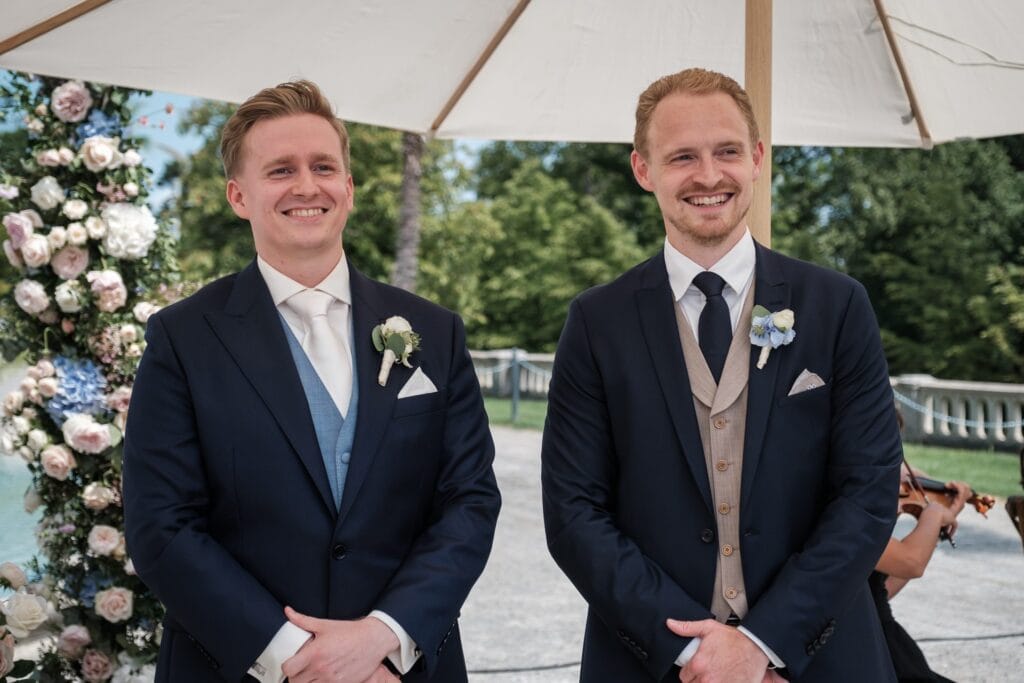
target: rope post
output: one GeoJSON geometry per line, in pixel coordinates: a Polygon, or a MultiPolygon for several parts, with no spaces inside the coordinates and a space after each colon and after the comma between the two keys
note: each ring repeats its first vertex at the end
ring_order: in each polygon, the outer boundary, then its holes
{"type": "Polygon", "coordinates": [[[520,392],[520,374],[521,368],[519,358],[519,348],[512,348],[511,373],[511,423],[516,424],[518,419],[520,392]]]}

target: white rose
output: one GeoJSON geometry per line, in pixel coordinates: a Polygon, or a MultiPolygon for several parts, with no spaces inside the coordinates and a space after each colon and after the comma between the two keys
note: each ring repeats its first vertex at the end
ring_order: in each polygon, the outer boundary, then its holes
{"type": "Polygon", "coordinates": [[[131,198],[138,196],[140,189],[137,183],[131,182],[126,182],[122,187],[122,189],[127,196],[131,198]]]}
{"type": "MultiPolygon", "coordinates": [[[[37,428],[29,431],[26,438],[26,442],[29,448],[38,453],[50,443],[49,435],[43,430],[37,428]]],[[[48,380],[52,380],[54,378],[47,378],[48,380]]]]}
{"type": "Polygon", "coordinates": [[[39,596],[31,595],[21,590],[6,598],[0,605],[0,609],[6,617],[6,627],[16,638],[27,638],[31,632],[43,624],[47,618],[47,607],[46,600],[39,596]]]}
{"type": "Polygon", "coordinates": [[[19,191],[16,186],[8,184],[0,184],[0,199],[16,199],[19,195],[19,191]]]}
{"type": "Polygon", "coordinates": [[[46,310],[50,303],[50,300],[43,285],[33,280],[27,279],[19,282],[15,288],[15,300],[20,308],[27,313],[31,315],[37,315],[46,310]]]}
{"type": "Polygon", "coordinates": [[[124,154],[124,164],[129,167],[134,167],[139,166],[142,162],[142,158],[136,149],[129,149],[124,154]]]}
{"type": "Polygon", "coordinates": [[[35,234],[27,238],[21,249],[21,254],[25,264],[32,268],[39,268],[49,263],[51,254],[49,242],[45,236],[35,234]]]}
{"type": "Polygon", "coordinates": [[[84,505],[91,510],[98,511],[105,509],[117,499],[114,490],[97,482],[92,482],[85,487],[81,495],[84,505]]]}
{"type": "Polygon", "coordinates": [[[22,416],[16,416],[11,419],[11,424],[18,436],[26,436],[31,429],[31,422],[22,416]]]}
{"type": "Polygon", "coordinates": [[[776,328],[784,332],[792,328],[795,322],[795,316],[793,311],[789,309],[785,309],[772,314],[771,319],[776,328]]]}
{"type": "Polygon", "coordinates": [[[104,556],[111,555],[117,548],[121,541],[121,533],[116,529],[106,525],[96,525],[90,531],[88,535],[88,545],[91,551],[97,555],[104,556]]]}
{"type": "Polygon", "coordinates": [[[47,237],[51,250],[55,252],[62,248],[66,243],[66,230],[64,227],[54,226],[48,233],[47,237]]]}
{"type": "Polygon", "coordinates": [[[138,341],[138,329],[135,325],[129,324],[125,324],[120,327],[118,331],[118,336],[123,343],[128,344],[138,341]]]}
{"type": "Polygon", "coordinates": [[[88,205],[85,201],[78,199],[71,199],[64,203],[62,211],[64,215],[72,221],[76,221],[84,217],[88,212],[88,205]]]}
{"type": "Polygon", "coordinates": [[[48,112],[46,105],[41,103],[36,106],[34,111],[37,116],[41,117],[45,117],[48,112]]]}
{"type": "Polygon", "coordinates": [[[23,501],[23,506],[26,513],[31,514],[37,510],[43,502],[41,497],[35,488],[30,488],[25,494],[23,501]]]}
{"type": "Polygon", "coordinates": [[[106,270],[102,271],[91,271],[85,276],[90,285],[92,293],[98,298],[97,307],[104,312],[113,312],[125,305],[127,298],[127,292],[120,274],[116,271],[106,270]]]}
{"type": "Polygon", "coordinates": [[[48,149],[38,152],[36,155],[36,161],[40,166],[47,167],[54,167],[62,165],[59,152],[55,149],[48,149]]]}
{"type": "Polygon", "coordinates": [[[42,451],[40,458],[44,472],[49,476],[60,481],[66,480],[72,470],[77,464],[71,450],[66,446],[62,444],[58,444],[49,446],[42,451]]]}
{"type": "Polygon", "coordinates": [[[19,249],[27,238],[34,233],[34,224],[30,217],[20,213],[9,213],[4,215],[2,222],[9,236],[11,246],[15,249],[19,249]]]}
{"type": "Polygon", "coordinates": [[[95,421],[91,416],[83,414],[72,414],[64,423],[62,430],[65,442],[78,452],[96,454],[100,453],[107,449],[111,443],[110,431],[108,427],[95,421]]]}
{"type": "Polygon", "coordinates": [[[40,377],[51,377],[55,375],[55,367],[49,359],[43,358],[38,361],[35,365],[40,377]]]}
{"type": "Polygon", "coordinates": [[[102,239],[105,235],[107,231],[106,223],[99,217],[91,216],[85,220],[85,227],[88,234],[91,239],[98,240],[102,239]]]}
{"type": "Polygon", "coordinates": [[[30,133],[37,134],[41,134],[45,129],[44,122],[37,118],[28,118],[26,122],[26,128],[30,133]]]}
{"type": "Polygon", "coordinates": [[[404,318],[400,316],[393,316],[386,319],[382,326],[382,331],[394,334],[395,333],[402,334],[400,333],[413,332],[410,323],[404,318]]]}
{"type": "MultiPolygon", "coordinates": [[[[34,203],[42,209],[47,211],[52,209],[59,205],[65,198],[65,191],[60,185],[55,177],[51,176],[45,176],[32,186],[31,191],[31,198],[34,203]]],[[[60,162],[56,158],[57,152],[52,150],[55,157],[55,163],[52,165],[56,165],[60,162]]]]}
{"type": "Polygon", "coordinates": [[[26,585],[27,581],[27,577],[23,570],[15,564],[11,562],[3,562],[0,566],[0,577],[7,581],[12,589],[17,590],[26,585]]]}
{"type": "Polygon", "coordinates": [[[0,435],[0,454],[7,455],[13,455],[16,449],[13,436],[5,430],[0,435]]]}
{"type": "Polygon", "coordinates": [[[26,446],[22,446],[18,448],[18,453],[26,463],[31,463],[35,461],[35,453],[30,447],[26,446]]]}
{"type": "Polygon", "coordinates": [[[132,576],[137,576],[136,571],[134,565],[133,560],[129,557],[124,564],[124,570],[127,575],[132,576]]]}
{"type": "Polygon", "coordinates": [[[74,161],[75,157],[75,153],[70,149],[66,147],[61,147],[58,151],[58,157],[62,166],[66,166],[70,164],[74,161]]]}
{"type": "Polygon", "coordinates": [[[45,398],[51,398],[56,395],[59,388],[59,383],[55,377],[45,377],[38,380],[37,387],[40,394],[45,398]]]}
{"type": "Polygon", "coordinates": [[[68,225],[66,231],[67,242],[72,245],[79,246],[86,244],[88,237],[88,233],[85,227],[80,222],[75,222],[68,225]]]}
{"type": "Polygon", "coordinates": [[[21,412],[24,402],[25,397],[23,392],[16,390],[7,394],[4,399],[3,406],[4,414],[10,416],[15,414],[21,412]]]}
{"type": "Polygon", "coordinates": [[[160,307],[150,302],[143,301],[136,304],[133,309],[133,314],[138,321],[143,324],[147,323],[150,316],[160,310],[160,307]]]}
{"type": "Polygon", "coordinates": [[[19,215],[29,220],[34,229],[43,228],[44,223],[39,213],[32,209],[26,209],[19,212],[19,215]]]}
{"type": "Polygon", "coordinates": [[[12,244],[10,240],[4,240],[2,245],[4,253],[12,267],[21,272],[24,268],[24,263],[20,255],[12,244]]]}
{"type": "Polygon", "coordinates": [[[115,586],[98,592],[95,597],[95,611],[101,617],[112,623],[117,623],[129,619],[133,612],[133,593],[127,589],[115,586]]]}
{"type": "Polygon", "coordinates": [[[95,173],[105,170],[118,168],[123,162],[123,156],[117,149],[117,141],[111,138],[102,136],[92,136],[84,141],[79,150],[79,155],[82,159],[87,169],[95,173]]]}
{"type": "Polygon", "coordinates": [[[81,310],[85,298],[82,286],[77,280],[72,280],[61,283],[55,290],[54,297],[58,306],[63,313],[74,313],[81,310]]]}
{"type": "Polygon", "coordinates": [[[52,256],[50,263],[52,269],[57,276],[64,280],[74,280],[85,271],[89,264],[89,251],[82,247],[70,245],[63,248],[52,256]]]}
{"type": "Polygon", "coordinates": [[[102,211],[102,216],[107,225],[107,230],[103,245],[107,253],[116,258],[135,260],[145,256],[156,237],[157,226],[156,221],[147,207],[138,207],[131,204],[119,203],[109,205],[102,211]]]}

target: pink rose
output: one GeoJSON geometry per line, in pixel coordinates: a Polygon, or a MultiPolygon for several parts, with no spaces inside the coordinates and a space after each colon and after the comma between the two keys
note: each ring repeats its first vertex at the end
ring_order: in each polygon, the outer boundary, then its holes
{"type": "Polygon", "coordinates": [[[83,654],[84,648],[92,642],[90,634],[87,628],[79,623],[65,627],[60,633],[57,644],[57,650],[63,657],[73,660],[80,658],[83,654]]]}
{"type": "Polygon", "coordinates": [[[101,617],[112,623],[117,623],[129,619],[133,612],[133,594],[130,590],[115,586],[96,593],[95,599],[95,611],[101,617]]]}
{"type": "Polygon", "coordinates": [[[81,495],[84,505],[91,510],[98,511],[105,509],[116,500],[116,495],[113,489],[96,482],[92,482],[85,487],[81,495]]]}
{"type": "Polygon", "coordinates": [[[82,675],[85,681],[89,683],[100,683],[109,679],[113,672],[113,666],[109,657],[101,651],[90,649],[85,651],[83,656],[81,665],[82,675]]]}
{"type": "Polygon", "coordinates": [[[125,305],[127,298],[127,292],[120,275],[117,271],[106,270],[104,271],[91,271],[86,275],[86,279],[90,283],[92,292],[98,297],[97,307],[104,312],[113,312],[125,305]]]}
{"type": "Polygon", "coordinates": [[[0,641],[0,679],[3,679],[13,669],[14,663],[14,652],[15,642],[13,634],[7,633],[0,641]]]}
{"type": "Polygon", "coordinates": [[[25,586],[27,582],[27,578],[23,570],[15,564],[11,562],[0,563],[0,578],[4,578],[12,589],[17,590],[25,586]]]}
{"type": "Polygon", "coordinates": [[[66,480],[72,469],[77,465],[72,451],[66,446],[62,444],[52,445],[43,450],[40,456],[40,460],[43,467],[44,472],[49,476],[60,481],[66,480]]]}
{"type": "Polygon", "coordinates": [[[31,268],[39,268],[47,264],[50,259],[50,246],[46,237],[38,234],[33,234],[26,239],[21,248],[21,254],[25,264],[31,268]]]}
{"type": "Polygon", "coordinates": [[[127,411],[129,406],[132,390],[131,386],[120,386],[106,396],[105,400],[108,407],[115,412],[123,412],[127,411]]]}
{"type": "Polygon", "coordinates": [[[36,154],[36,161],[40,166],[49,167],[61,166],[61,160],[60,153],[55,149],[47,149],[36,154]]]}
{"type": "Polygon", "coordinates": [[[10,239],[11,246],[15,249],[20,249],[25,240],[34,233],[34,228],[32,220],[28,217],[20,213],[8,213],[4,217],[2,221],[10,239]]]}
{"type": "Polygon", "coordinates": [[[59,384],[56,378],[52,377],[45,378],[41,378],[38,383],[37,387],[40,394],[45,398],[51,398],[56,395],[59,388],[59,384]]]}
{"type": "Polygon", "coordinates": [[[74,161],[75,157],[75,153],[70,149],[66,147],[61,147],[58,151],[58,157],[60,161],[61,165],[66,166],[70,164],[74,161]]]}
{"type": "Polygon", "coordinates": [[[85,271],[89,264],[89,251],[79,246],[67,246],[54,254],[50,262],[51,267],[57,276],[64,280],[74,280],[85,271]]]}
{"type": "Polygon", "coordinates": [[[111,443],[110,431],[108,427],[95,421],[91,416],[83,414],[72,414],[64,423],[62,430],[65,442],[78,452],[96,454],[100,453],[110,447],[111,443]]]}
{"type": "Polygon", "coordinates": [[[40,377],[50,377],[54,376],[56,372],[55,367],[51,361],[47,358],[42,358],[36,363],[34,367],[38,372],[40,377]]]}
{"type": "Polygon", "coordinates": [[[150,316],[160,310],[160,307],[150,302],[143,301],[136,304],[133,308],[133,314],[138,322],[145,324],[148,320],[150,316]]]}
{"type": "Polygon", "coordinates": [[[121,533],[116,529],[106,525],[95,525],[90,531],[88,535],[88,545],[91,551],[97,555],[102,556],[109,556],[116,550],[121,542],[121,533]]]}
{"type": "Polygon", "coordinates": [[[10,240],[4,240],[2,245],[5,255],[12,266],[13,267],[18,270],[23,270],[24,266],[24,263],[20,255],[13,246],[10,240]]]}
{"type": "Polygon", "coordinates": [[[26,209],[19,212],[20,215],[29,220],[35,229],[42,228],[44,223],[39,213],[33,209],[26,209]]]}
{"type": "Polygon", "coordinates": [[[19,282],[15,288],[15,301],[22,310],[31,315],[38,315],[44,312],[50,304],[50,300],[43,285],[33,280],[26,279],[19,282]]]}
{"type": "Polygon", "coordinates": [[[51,109],[58,119],[65,122],[78,122],[85,119],[93,103],[90,93],[81,81],[68,81],[54,89],[51,95],[51,109]]]}

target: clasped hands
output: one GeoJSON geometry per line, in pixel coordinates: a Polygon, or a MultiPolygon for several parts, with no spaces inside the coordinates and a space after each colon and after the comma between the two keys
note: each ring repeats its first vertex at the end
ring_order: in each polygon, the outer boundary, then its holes
{"type": "Polygon", "coordinates": [[[313,635],[297,653],[284,662],[282,669],[290,683],[396,683],[400,680],[382,663],[387,654],[399,647],[398,638],[391,629],[378,619],[371,617],[348,621],[319,619],[298,613],[290,607],[285,607],[285,614],[289,621],[313,635]]]}
{"type": "Polygon", "coordinates": [[[769,663],[767,655],[749,638],[735,628],[710,619],[698,621],[683,621],[668,619],[666,625],[673,633],[685,637],[699,637],[701,641],[697,651],[680,671],[679,678],[682,683],[773,683],[785,680],[773,670],[766,669],[769,663]]]}

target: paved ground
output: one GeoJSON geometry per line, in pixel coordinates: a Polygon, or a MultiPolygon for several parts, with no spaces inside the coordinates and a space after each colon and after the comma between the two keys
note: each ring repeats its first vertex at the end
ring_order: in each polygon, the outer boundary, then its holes
{"type": "MultiPolygon", "coordinates": [[[[567,683],[577,680],[585,604],[550,559],[544,542],[540,508],[539,462],[540,432],[497,427],[493,429],[497,447],[496,470],[504,501],[491,560],[463,610],[461,624],[473,683],[567,683]]],[[[1024,551],[1001,503],[985,519],[972,511],[963,512],[955,550],[944,543],[937,551],[924,578],[911,584],[892,602],[896,617],[920,643],[933,669],[959,682],[1024,681],[1024,551]]],[[[896,533],[906,530],[902,522],[896,533]]]]}

